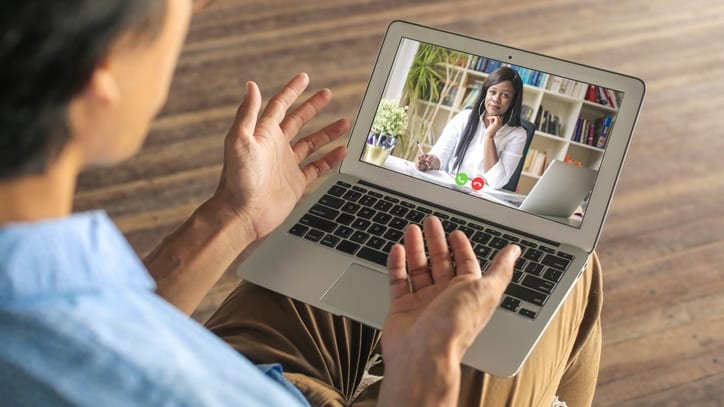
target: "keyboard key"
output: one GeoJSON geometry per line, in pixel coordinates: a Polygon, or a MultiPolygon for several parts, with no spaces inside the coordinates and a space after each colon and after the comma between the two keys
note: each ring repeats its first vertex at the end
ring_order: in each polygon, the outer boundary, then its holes
{"type": "Polygon", "coordinates": [[[523,270],[525,265],[526,260],[522,258],[518,258],[514,266],[514,269],[519,270],[523,270]]]}
{"type": "Polygon", "coordinates": [[[506,239],[511,242],[518,242],[519,240],[520,239],[516,237],[508,234],[503,234],[502,238],[506,239]]]}
{"type": "Polygon", "coordinates": [[[394,205],[391,203],[386,201],[380,200],[372,207],[375,209],[386,212],[394,205]]]}
{"type": "Polygon", "coordinates": [[[485,231],[490,234],[494,236],[501,236],[501,232],[498,231],[494,229],[488,228],[485,231]]]}
{"type": "Polygon", "coordinates": [[[386,232],[387,228],[387,227],[384,226],[376,223],[373,223],[369,228],[367,231],[371,234],[375,236],[381,236],[386,232]]]}
{"type": "Polygon", "coordinates": [[[292,227],[289,231],[289,233],[298,236],[303,236],[309,229],[309,227],[303,225],[298,223],[293,226],[292,227]]]}
{"type": "Polygon", "coordinates": [[[470,222],[468,223],[468,227],[469,227],[476,230],[481,231],[485,229],[480,225],[476,224],[472,222],[470,222]]]}
{"type": "Polygon", "coordinates": [[[428,208],[422,206],[418,206],[416,209],[416,210],[425,214],[431,214],[432,212],[432,210],[428,208]]]}
{"type": "Polygon", "coordinates": [[[523,308],[519,311],[519,315],[521,315],[528,318],[533,319],[536,317],[536,312],[530,310],[525,308],[523,308]]]}
{"type": "Polygon", "coordinates": [[[360,245],[346,240],[344,240],[338,244],[336,248],[336,249],[349,254],[354,254],[360,247],[360,245]]]}
{"type": "Polygon", "coordinates": [[[460,226],[459,225],[458,230],[464,233],[468,238],[469,240],[475,234],[475,230],[466,226],[460,226]]]}
{"type": "Polygon", "coordinates": [[[543,306],[548,296],[539,292],[519,285],[514,283],[510,283],[507,288],[505,292],[507,294],[522,300],[533,304],[543,306]]]}
{"type": "Polygon", "coordinates": [[[376,211],[372,209],[364,207],[363,207],[357,212],[357,216],[358,216],[365,219],[371,219],[376,213],[376,211]]]}
{"type": "Polygon", "coordinates": [[[405,201],[401,201],[400,204],[401,205],[405,207],[411,209],[413,209],[417,206],[412,203],[405,201]]]}
{"type": "Polygon", "coordinates": [[[336,184],[347,188],[350,188],[352,185],[346,182],[342,181],[337,181],[336,184]]]}
{"type": "Polygon", "coordinates": [[[535,243],[527,240],[521,240],[520,243],[521,245],[533,248],[537,248],[539,246],[535,243]]]}
{"type": "Polygon", "coordinates": [[[554,288],[555,284],[551,282],[532,275],[526,275],[522,282],[522,285],[540,291],[550,294],[554,288]]]}
{"type": "Polygon", "coordinates": [[[341,239],[339,237],[329,234],[328,234],[324,236],[324,237],[320,242],[322,245],[330,247],[334,247],[339,243],[341,239]]]}
{"type": "Polygon", "coordinates": [[[394,245],[394,243],[392,242],[387,242],[385,246],[382,251],[388,254],[394,245]]]}
{"type": "Polygon", "coordinates": [[[370,247],[374,249],[379,249],[383,248],[387,241],[383,239],[378,237],[372,237],[367,241],[366,246],[370,247]]]}
{"type": "Polygon", "coordinates": [[[528,248],[525,253],[524,252],[523,258],[536,262],[540,260],[543,254],[543,252],[532,248],[528,248]]]}
{"type": "Polygon", "coordinates": [[[335,219],[337,223],[344,225],[350,225],[356,218],[352,215],[348,213],[342,213],[335,219]]]}
{"type": "Polygon", "coordinates": [[[518,283],[521,281],[523,274],[523,272],[519,270],[514,270],[513,275],[511,281],[514,282],[518,283]]]}
{"type": "Polygon", "coordinates": [[[398,203],[399,201],[399,199],[389,196],[384,196],[384,198],[383,199],[389,202],[394,203],[398,203]]]}
{"type": "Polygon", "coordinates": [[[400,205],[395,205],[390,211],[391,214],[396,216],[401,217],[405,216],[409,210],[409,209],[400,205]]]}
{"type": "Polygon", "coordinates": [[[474,234],[471,240],[477,243],[484,244],[485,244],[490,240],[492,236],[489,234],[482,232],[479,231],[474,234]]]}
{"type": "Polygon", "coordinates": [[[536,275],[540,275],[544,268],[544,266],[540,264],[532,262],[529,262],[525,269],[526,272],[532,274],[536,275]]]}
{"type": "Polygon", "coordinates": [[[419,223],[423,220],[425,215],[421,212],[414,210],[413,210],[409,212],[405,218],[406,219],[414,223],[419,223]]]}
{"type": "Polygon", "coordinates": [[[347,202],[342,206],[341,210],[348,213],[353,214],[357,212],[360,208],[360,205],[351,202],[347,202]]]}
{"type": "Polygon", "coordinates": [[[484,272],[489,264],[489,261],[484,258],[478,257],[477,258],[477,259],[479,263],[480,270],[484,272]]]}
{"type": "Polygon", "coordinates": [[[437,217],[443,220],[449,219],[450,216],[444,213],[437,211],[436,211],[432,214],[437,217]]]}
{"type": "Polygon", "coordinates": [[[409,223],[409,222],[401,218],[397,217],[395,217],[389,222],[388,226],[400,230],[404,230],[404,229],[409,223]]]}
{"type": "Polygon", "coordinates": [[[516,311],[520,304],[520,300],[507,296],[503,299],[503,300],[501,304],[501,308],[507,309],[511,311],[516,311]]]}
{"type": "Polygon", "coordinates": [[[547,268],[544,274],[543,275],[544,278],[553,282],[559,282],[563,274],[563,272],[552,268],[547,268]]]}
{"type": "Polygon", "coordinates": [[[306,214],[300,219],[299,223],[314,228],[327,232],[332,232],[338,225],[330,220],[324,219],[314,215],[306,214]]]}
{"type": "Polygon", "coordinates": [[[334,219],[338,216],[340,212],[336,210],[319,204],[315,204],[308,212],[326,219],[334,219]]]}
{"type": "Polygon", "coordinates": [[[354,202],[355,202],[361,198],[363,194],[359,192],[351,190],[346,192],[343,196],[343,198],[349,201],[354,202]]]}
{"type": "Polygon", "coordinates": [[[463,219],[455,217],[451,217],[450,219],[451,221],[459,224],[460,225],[464,225],[468,222],[464,219],[463,219]]]}
{"type": "Polygon", "coordinates": [[[544,246],[540,245],[542,246],[539,246],[539,250],[543,251],[547,253],[555,254],[556,252],[556,250],[552,248],[544,246]]]}
{"type": "Polygon", "coordinates": [[[357,256],[364,259],[380,265],[382,266],[386,266],[388,256],[384,253],[367,247],[362,247],[357,254],[357,256]]]}
{"type": "Polygon", "coordinates": [[[492,250],[488,247],[482,245],[479,245],[475,246],[474,250],[476,257],[483,258],[487,258],[490,253],[492,250]]]}
{"type": "Polygon", "coordinates": [[[360,231],[355,231],[350,238],[351,241],[358,243],[363,244],[368,240],[370,236],[368,233],[360,231]]]}
{"type": "Polygon", "coordinates": [[[381,193],[373,191],[369,191],[368,194],[378,199],[383,197],[383,195],[381,193]]]}
{"type": "Polygon", "coordinates": [[[352,222],[351,227],[352,227],[359,230],[366,230],[371,224],[372,223],[368,220],[360,218],[356,218],[354,222],[352,222]]]}
{"type": "Polygon", "coordinates": [[[334,231],[334,235],[339,236],[345,238],[350,236],[354,231],[352,228],[345,226],[339,226],[335,232],[334,231]]]}
{"type": "Polygon", "coordinates": [[[443,220],[442,223],[443,228],[446,233],[450,233],[455,230],[456,230],[459,225],[453,222],[447,220],[443,220]]]}
{"type": "Polygon", "coordinates": [[[311,229],[304,237],[308,240],[315,242],[317,242],[321,240],[321,239],[325,234],[325,233],[315,229],[311,229]]]}
{"type": "Polygon", "coordinates": [[[384,234],[384,238],[385,238],[393,242],[399,242],[402,238],[404,233],[400,231],[395,229],[390,229],[384,234]]]}
{"type": "Polygon", "coordinates": [[[353,190],[358,192],[365,193],[368,191],[366,188],[361,187],[357,185],[352,186],[352,188],[353,190]]]}
{"type": "Polygon", "coordinates": [[[319,203],[324,205],[335,209],[339,209],[345,202],[343,199],[337,198],[331,195],[327,194],[326,194],[320,198],[319,203]]]}
{"type": "Polygon", "coordinates": [[[386,213],[380,212],[378,212],[372,219],[373,221],[384,225],[388,223],[391,220],[392,216],[386,213]]]}
{"type": "Polygon", "coordinates": [[[544,259],[543,259],[541,263],[547,266],[555,268],[564,271],[567,269],[570,263],[570,260],[565,259],[552,255],[546,255],[544,259]]]}
{"type": "Polygon", "coordinates": [[[369,195],[364,195],[358,202],[360,205],[370,207],[374,205],[378,200],[378,199],[369,195]]]}
{"type": "Polygon", "coordinates": [[[572,260],[574,259],[574,256],[565,252],[559,251],[558,251],[557,255],[565,259],[572,260]]]}
{"type": "Polygon", "coordinates": [[[346,191],[347,193],[347,189],[343,188],[338,185],[333,185],[331,189],[330,187],[328,192],[327,190],[327,193],[333,196],[343,196],[346,191]]]}
{"type": "Polygon", "coordinates": [[[492,248],[497,249],[501,249],[507,246],[509,243],[508,241],[499,237],[494,237],[489,244],[492,248]]]}

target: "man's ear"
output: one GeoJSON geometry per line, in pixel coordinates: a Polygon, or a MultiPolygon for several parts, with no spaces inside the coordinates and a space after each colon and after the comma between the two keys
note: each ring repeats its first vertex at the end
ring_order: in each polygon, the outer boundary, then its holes
{"type": "Polygon", "coordinates": [[[115,70],[113,69],[112,59],[110,55],[105,55],[96,66],[89,80],[83,93],[84,96],[106,107],[116,105],[120,99],[120,92],[115,70]]]}

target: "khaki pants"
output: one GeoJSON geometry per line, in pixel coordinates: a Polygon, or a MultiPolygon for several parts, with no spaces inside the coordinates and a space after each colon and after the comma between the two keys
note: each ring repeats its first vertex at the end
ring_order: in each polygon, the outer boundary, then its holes
{"type": "MultiPolygon", "coordinates": [[[[288,379],[299,388],[313,406],[375,406],[380,382],[371,385],[353,401],[352,397],[362,377],[365,367],[380,339],[380,331],[342,317],[338,317],[249,283],[242,282],[209,320],[206,325],[217,335],[255,363],[280,363],[288,379]]],[[[460,406],[550,406],[555,394],[572,407],[591,405],[597,380],[601,346],[600,314],[602,303],[602,285],[600,264],[594,253],[587,268],[517,376],[510,378],[500,378],[463,366],[460,399],[460,406]]]]}

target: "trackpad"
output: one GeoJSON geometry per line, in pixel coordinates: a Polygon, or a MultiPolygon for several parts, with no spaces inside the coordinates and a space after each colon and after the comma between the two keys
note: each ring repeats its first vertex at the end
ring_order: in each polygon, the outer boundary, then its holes
{"type": "Polygon", "coordinates": [[[389,307],[389,300],[388,275],[358,264],[353,263],[333,284],[325,294],[321,297],[320,301],[336,309],[337,313],[377,328],[381,328],[389,307]]]}

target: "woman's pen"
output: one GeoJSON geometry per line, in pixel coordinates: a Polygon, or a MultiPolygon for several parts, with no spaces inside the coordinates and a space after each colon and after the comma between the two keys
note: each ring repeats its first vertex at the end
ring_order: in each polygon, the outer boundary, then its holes
{"type": "Polygon", "coordinates": [[[419,152],[422,156],[426,156],[426,155],[423,150],[419,142],[416,143],[418,148],[419,152]]]}

